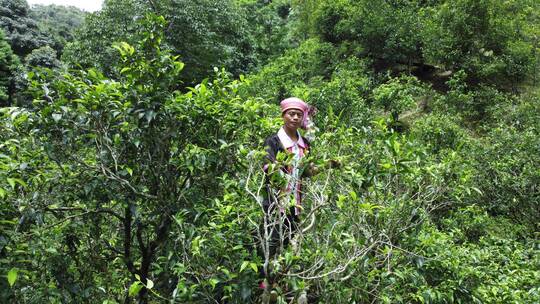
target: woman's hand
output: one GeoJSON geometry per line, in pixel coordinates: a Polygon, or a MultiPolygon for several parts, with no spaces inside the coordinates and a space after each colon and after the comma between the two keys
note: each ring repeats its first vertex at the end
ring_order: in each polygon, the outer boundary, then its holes
{"type": "Polygon", "coordinates": [[[322,171],[321,168],[328,169],[340,168],[342,165],[340,161],[338,160],[333,159],[327,161],[321,166],[317,166],[314,162],[310,162],[306,168],[303,175],[306,177],[310,177],[314,176],[318,174],[322,171]]]}
{"type": "Polygon", "coordinates": [[[326,167],[331,169],[336,168],[340,168],[342,165],[340,161],[335,159],[333,159],[329,160],[326,164],[326,167]]]}

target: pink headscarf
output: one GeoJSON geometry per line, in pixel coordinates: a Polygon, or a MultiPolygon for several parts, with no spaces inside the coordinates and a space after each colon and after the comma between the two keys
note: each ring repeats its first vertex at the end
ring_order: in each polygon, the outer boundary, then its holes
{"type": "Polygon", "coordinates": [[[304,129],[306,129],[310,118],[310,115],[315,113],[314,112],[315,108],[314,108],[310,106],[302,100],[296,97],[292,97],[284,99],[280,102],[281,110],[282,114],[286,112],[287,110],[292,109],[297,109],[303,112],[303,120],[301,126],[304,129]]]}

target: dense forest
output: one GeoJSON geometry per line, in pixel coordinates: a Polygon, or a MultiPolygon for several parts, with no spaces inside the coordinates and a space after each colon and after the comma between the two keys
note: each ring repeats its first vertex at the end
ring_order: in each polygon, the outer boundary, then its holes
{"type": "MultiPolygon", "coordinates": [[[[540,3],[536,0],[277,0],[106,0],[101,11],[89,13],[63,6],[29,6],[25,0],[0,0],[0,303],[540,303],[540,3]],[[308,135],[312,147],[305,161],[322,168],[318,175],[303,180],[304,199],[295,237],[274,254],[268,254],[268,236],[258,228],[265,221],[262,203],[269,178],[262,169],[266,158],[264,140],[282,126],[279,101],[293,95],[318,108],[308,135]],[[329,160],[340,165],[330,169],[329,160]]],[[[291,159],[279,158],[281,166],[291,159]]]]}

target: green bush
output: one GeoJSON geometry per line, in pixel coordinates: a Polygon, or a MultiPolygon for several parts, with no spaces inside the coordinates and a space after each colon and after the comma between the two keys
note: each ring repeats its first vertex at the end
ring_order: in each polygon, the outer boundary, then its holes
{"type": "MultiPolygon", "coordinates": [[[[0,269],[18,268],[20,274],[16,288],[2,288],[1,297],[16,301],[43,302],[77,302],[138,299],[143,302],[172,294],[178,285],[172,281],[185,282],[179,270],[172,270],[196,254],[197,244],[202,245],[201,234],[184,229],[199,223],[198,218],[206,218],[204,208],[223,196],[228,176],[231,180],[244,163],[239,159],[246,146],[255,146],[254,137],[263,139],[275,120],[264,118],[270,107],[257,99],[242,99],[237,95],[242,82],[230,80],[227,73],[217,70],[214,79],[205,81],[185,92],[178,91],[178,80],[184,64],[160,46],[164,24],[163,17],[147,16],[142,23],[146,30],[142,40],[135,47],[125,43],[115,45],[122,60],[113,67],[119,70],[121,77],[112,80],[96,70],[62,73],[45,70],[29,75],[35,100],[29,111],[12,111],[3,127],[9,128],[27,116],[30,122],[20,130],[11,130],[7,135],[15,134],[2,149],[8,156],[6,164],[2,158],[1,192],[15,208],[1,209],[6,218],[8,246],[2,245],[3,255],[13,256],[17,262],[1,260],[0,269]],[[25,150],[15,153],[18,146],[26,143],[25,150]],[[192,245],[189,254],[183,247],[186,243],[192,245]],[[10,225],[15,218],[19,225],[10,225]],[[163,256],[164,251],[172,254],[163,256]]],[[[216,282],[209,278],[196,287],[206,290],[216,282]]],[[[237,227],[226,237],[231,238],[243,232],[237,227]]],[[[238,267],[236,257],[232,255],[230,269],[238,267]]],[[[244,258],[248,249],[241,248],[239,256],[244,258]]],[[[229,243],[215,245],[226,249],[229,243]]],[[[219,265],[216,260],[206,265],[219,265]]],[[[199,294],[195,299],[206,299],[199,294]]]]}
{"type": "Polygon", "coordinates": [[[482,1],[460,0],[458,1],[444,1],[439,5],[425,10],[425,22],[423,27],[422,40],[424,46],[423,51],[428,61],[443,65],[450,70],[464,70],[467,74],[469,83],[495,84],[505,88],[511,88],[526,78],[535,61],[528,42],[531,38],[527,32],[519,29],[529,27],[527,19],[528,11],[536,6],[528,1],[505,2],[501,1],[482,1]]]}
{"type": "Polygon", "coordinates": [[[257,73],[249,78],[250,85],[246,94],[259,96],[267,100],[279,101],[285,98],[292,96],[295,88],[309,86],[312,81],[318,84],[321,79],[329,79],[337,62],[333,60],[336,53],[332,45],[327,43],[322,43],[315,39],[311,39],[302,43],[298,48],[288,51],[282,56],[270,63],[257,73]]]}
{"type": "Polygon", "coordinates": [[[379,86],[373,90],[373,97],[375,104],[383,108],[386,112],[390,113],[391,117],[394,122],[397,122],[401,114],[408,110],[414,109],[417,104],[415,97],[421,96],[423,89],[421,84],[415,77],[409,76],[402,76],[399,78],[394,78],[379,86]]]}
{"type": "Polygon", "coordinates": [[[371,86],[371,80],[367,71],[365,62],[355,57],[351,57],[339,64],[333,73],[330,81],[326,82],[322,81],[317,85],[313,84],[313,88],[309,90],[308,99],[310,103],[315,106],[322,113],[328,113],[331,111],[338,114],[340,122],[359,127],[367,125],[372,118],[372,111],[367,104],[367,100],[371,86]]]}
{"type": "MultiPolygon", "coordinates": [[[[514,303],[536,303],[539,299],[538,286],[534,283],[538,276],[538,260],[531,245],[496,237],[483,237],[478,244],[470,243],[461,244],[453,241],[453,232],[444,233],[433,228],[426,228],[418,235],[418,252],[422,257],[421,262],[413,264],[405,271],[399,271],[395,275],[400,282],[400,288],[396,288],[399,293],[406,285],[409,289],[409,293],[401,294],[402,302],[417,301],[430,303],[499,303],[503,302],[514,303]],[[420,276],[414,274],[415,270],[419,272],[420,276]]],[[[394,299],[401,298],[394,295],[394,299]]]]}
{"type": "Polygon", "coordinates": [[[538,203],[539,197],[536,186],[540,180],[540,173],[537,165],[540,160],[538,150],[539,145],[538,132],[530,129],[523,131],[519,131],[509,126],[500,126],[492,130],[487,138],[473,155],[478,172],[478,184],[484,195],[481,202],[492,214],[509,216],[518,222],[527,222],[533,225],[539,209],[538,203]]]}
{"type": "Polygon", "coordinates": [[[473,87],[466,83],[467,75],[463,70],[454,74],[447,82],[449,90],[446,94],[436,96],[431,105],[436,112],[446,112],[463,117],[465,122],[470,126],[476,127],[481,124],[485,124],[493,119],[493,114],[496,109],[512,102],[512,96],[498,89],[494,86],[486,85],[481,85],[473,87]]]}
{"type": "Polygon", "coordinates": [[[32,52],[25,57],[25,61],[28,66],[34,67],[57,68],[60,66],[60,61],[56,57],[56,51],[49,46],[45,46],[32,50],[32,52]]]}
{"type": "Polygon", "coordinates": [[[4,33],[2,29],[0,29],[0,98],[0,106],[12,105],[13,101],[13,95],[15,94],[16,82],[16,77],[17,73],[20,73],[20,64],[19,59],[13,52],[10,46],[7,41],[4,33]]]}
{"type": "Polygon", "coordinates": [[[460,126],[460,120],[453,116],[437,113],[432,113],[415,120],[411,129],[412,135],[429,148],[431,152],[435,154],[443,152],[447,149],[457,151],[462,149],[467,140],[467,134],[465,129],[460,126]]]}
{"type": "Polygon", "coordinates": [[[537,121],[540,113],[536,97],[507,100],[495,105],[490,108],[491,118],[490,123],[484,124],[482,128],[485,135],[477,141],[475,145],[468,150],[468,157],[476,168],[478,175],[475,182],[484,194],[479,202],[492,214],[508,216],[517,222],[528,223],[534,226],[535,216],[538,212],[538,194],[535,189],[540,177],[536,164],[538,163],[539,130],[537,121]]]}

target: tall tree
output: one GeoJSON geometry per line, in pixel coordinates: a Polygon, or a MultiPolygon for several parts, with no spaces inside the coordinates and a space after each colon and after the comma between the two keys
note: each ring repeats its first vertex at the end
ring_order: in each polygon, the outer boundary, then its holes
{"type": "Polygon", "coordinates": [[[15,88],[15,79],[18,68],[20,64],[18,57],[12,51],[10,46],[6,40],[5,36],[2,29],[0,29],[0,106],[10,105],[11,103],[15,88]]]}
{"type": "Polygon", "coordinates": [[[0,0],[0,27],[4,29],[8,42],[16,55],[23,57],[30,53],[32,50],[50,43],[50,39],[40,32],[36,21],[33,20],[29,15],[30,9],[28,3],[24,0],[0,0]]]}
{"type": "Polygon", "coordinates": [[[145,1],[132,0],[122,1],[114,0],[104,1],[102,10],[87,15],[82,26],[75,34],[75,40],[67,45],[64,51],[62,59],[66,62],[76,66],[89,67],[96,67],[102,70],[107,74],[112,74],[111,67],[118,59],[118,53],[112,46],[114,42],[125,41],[131,42],[134,36],[140,29],[139,23],[133,21],[148,12],[148,7],[145,1]]]}
{"type": "Polygon", "coordinates": [[[60,66],[60,62],[57,58],[57,54],[54,49],[47,45],[48,46],[41,47],[33,50],[30,54],[25,57],[25,62],[29,67],[35,67],[56,68],[60,66]]]}
{"type": "Polygon", "coordinates": [[[30,17],[37,22],[39,29],[51,39],[51,46],[60,57],[66,44],[74,39],[75,30],[81,26],[84,20],[86,13],[75,7],[71,6],[67,7],[58,5],[34,5],[30,11],[30,17]]]}
{"type": "MultiPolygon", "coordinates": [[[[52,264],[42,264],[39,257],[35,263],[42,268],[36,281],[53,280],[58,289],[70,291],[58,296],[68,302],[87,302],[103,296],[103,290],[117,301],[122,296],[127,304],[137,295],[140,304],[148,302],[148,290],[153,288],[170,294],[174,288],[171,265],[166,266],[167,272],[161,269],[163,250],[177,246],[169,231],[176,226],[174,218],[186,216],[185,221],[192,223],[197,216],[196,206],[203,206],[222,194],[219,174],[233,174],[238,168],[239,146],[223,144],[234,141],[249,143],[254,133],[259,136],[264,127],[253,120],[261,114],[263,105],[257,100],[242,100],[237,94],[238,82],[229,80],[226,72],[220,72],[214,81],[206,81],[184,93],[180,92],[179,75],[185,65],[161,46],[165,24],[163,17],[152,17],[142,25],[145,30],[134,47],[124,42],[114,47],[120,54],[116,69],[120,71],[119,79],[108,78],[96,70],[82,71],[53,76],[50,72],[40,71],[31,75],[35,100],[31,118],[36,119],[34,127],[43,146],[38,149],[46,160],[40,166],[53,166],[55,173],[36,176],[45,179],[50,190],[33,188],[42,195],[31,208],[49,225],[57,226],[59,230],[28,224],[52,238],[63,239],[53,251],[39,251],[44,260],[57,261],[52,264]]],[[[36,264],[23,266],[31,272],[36,264]]],[[[41,242],[45,243],[47,238],[40,238],[32,247],[41,242]]],[[[29,187],[40,186],[29,181],[29,187]]]]}
{"type": "Polygon", "coordinates": [[[214,67],[225,67],[234,74],[245,73],[255,61],[252,57],[253,47],[247,31],[248,25],[242,10],[230,0],[224,1],[213,0],[193,1],[184,0],[160,2],[132,0],[125,1],[111,0],[106,1],[102,10],[89,16],[82,28],[78,32],[76,40],[67,47],[64,57],[66,61],[84,66],[97,66],[110,73],[110,63],[116,60],[117,53],[112,49],[112,43],[116,41],[133,41],[133,37],[141,29],[134,20],[140,19],[144,14],[155,12],[164,16],[169,23],[166,32],[165,39],[168,46],[175,55],[179,55],[189,68],[182,74],[181,79],[188,85],[201,80],[211,73],[214,67]]]}

